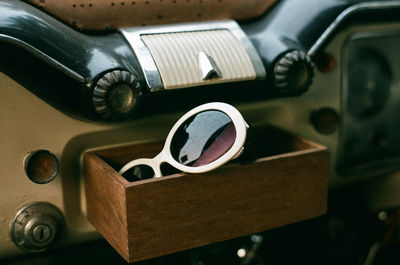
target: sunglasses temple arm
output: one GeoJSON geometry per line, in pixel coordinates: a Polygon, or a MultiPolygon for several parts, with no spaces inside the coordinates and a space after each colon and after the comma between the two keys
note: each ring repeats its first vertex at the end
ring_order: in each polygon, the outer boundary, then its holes
{"type": "Polygon", "coordinates": [[[235,159],[239,157],[243,154],[244,148],[245,147],[241,147],[241,149],[233,156],[231,160],[235,159]]]}
{"type": "MultiPolygon", "coordinates": [[[[233,156],[231,160],[235,159],[241,156],[242,155],[244,150],[244,146],[242,146],[238,152],[233,156]]],[[[250,127],[248,123],[244,120],[244,124],[245,122],[246,129],[249,129],[250,127]]]]}

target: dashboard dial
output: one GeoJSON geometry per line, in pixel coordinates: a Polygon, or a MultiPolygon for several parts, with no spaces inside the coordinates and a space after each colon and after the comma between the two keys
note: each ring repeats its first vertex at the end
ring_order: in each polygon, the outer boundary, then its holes
{"type": "Polygon", "coordinates": [[[391,84],[391,77],[390,68],[385,58],[378,52],[372,49],[362,49],[358,51],[355,51],[351,57],[348,66],[348,108],[350,113],[357,118],[367,117],[376,113],[383,108],[388,98],[391,84]]]}

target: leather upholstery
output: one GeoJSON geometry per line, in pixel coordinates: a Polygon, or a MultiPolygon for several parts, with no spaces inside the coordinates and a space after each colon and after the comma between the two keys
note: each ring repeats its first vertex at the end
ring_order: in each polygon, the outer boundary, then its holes
{"type": "Polygon", "coordinates": [[[264,13],[276,0],[132,0],[128,1],[124,0],[24,0],[40,8],[49,14],[80,30],[97,31],[135,26],[173,23],[202,21],[207,20],[232,19],[239,20],[254,18],[264,13]]]}

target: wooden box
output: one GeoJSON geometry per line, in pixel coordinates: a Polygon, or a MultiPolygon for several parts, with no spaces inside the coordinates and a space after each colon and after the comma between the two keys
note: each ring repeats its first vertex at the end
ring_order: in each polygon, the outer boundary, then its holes
{"type": "Polygon", "coordinates": [[[246,147],[257,158],[251,162],[234,161],[214,171],[200,174],[190,174],[182,173],[165,176],[161,178],[129,182],[115,171],[125,163],[135,158],[154,157],[162,148],[164,142],[153,142],[102,150],[86,153],[84,159],[88,219],[116,250],[129,262],[138,261],[270,229],[322,215],[326,210],[329,162],[327,149],[320,145],[271,128],[258,128],[248,136],[252,144],[246,147]]]}

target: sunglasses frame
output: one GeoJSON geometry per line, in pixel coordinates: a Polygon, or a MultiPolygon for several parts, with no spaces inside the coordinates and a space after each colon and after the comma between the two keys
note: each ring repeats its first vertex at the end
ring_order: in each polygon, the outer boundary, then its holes
{"type": "Polygon", "coordinates": [[[179,170],[189,173],[201,173],[213,170],[221,166],[239,155],[243,149],[246,138],[248,126],[241,114],[236,108],[228,104],[220,102],[213,102],[201,105],[191,110],[182,116],[174,125],[171,129],[167,137],[162,151],[154,158],[144,158],[132,160],[123,166],[119,172],[121,175],[135,166],[142,165],[150,166],[153,170],[155,175],[154,178],[158,178],[163,176],[160,167],[162,163],[167,163],[179,170]],[[185,166],[177,161],[173,158],[170,149],[171,142],[175,133],[181,126],[185,122],[191,117],[199,113],[207,111],[214,111],[212,110],[223,112],[230,118],[234,125],[236,132],[236,139],[230,149],[217,159],[208,164],[196,167],[185,166]]]}

